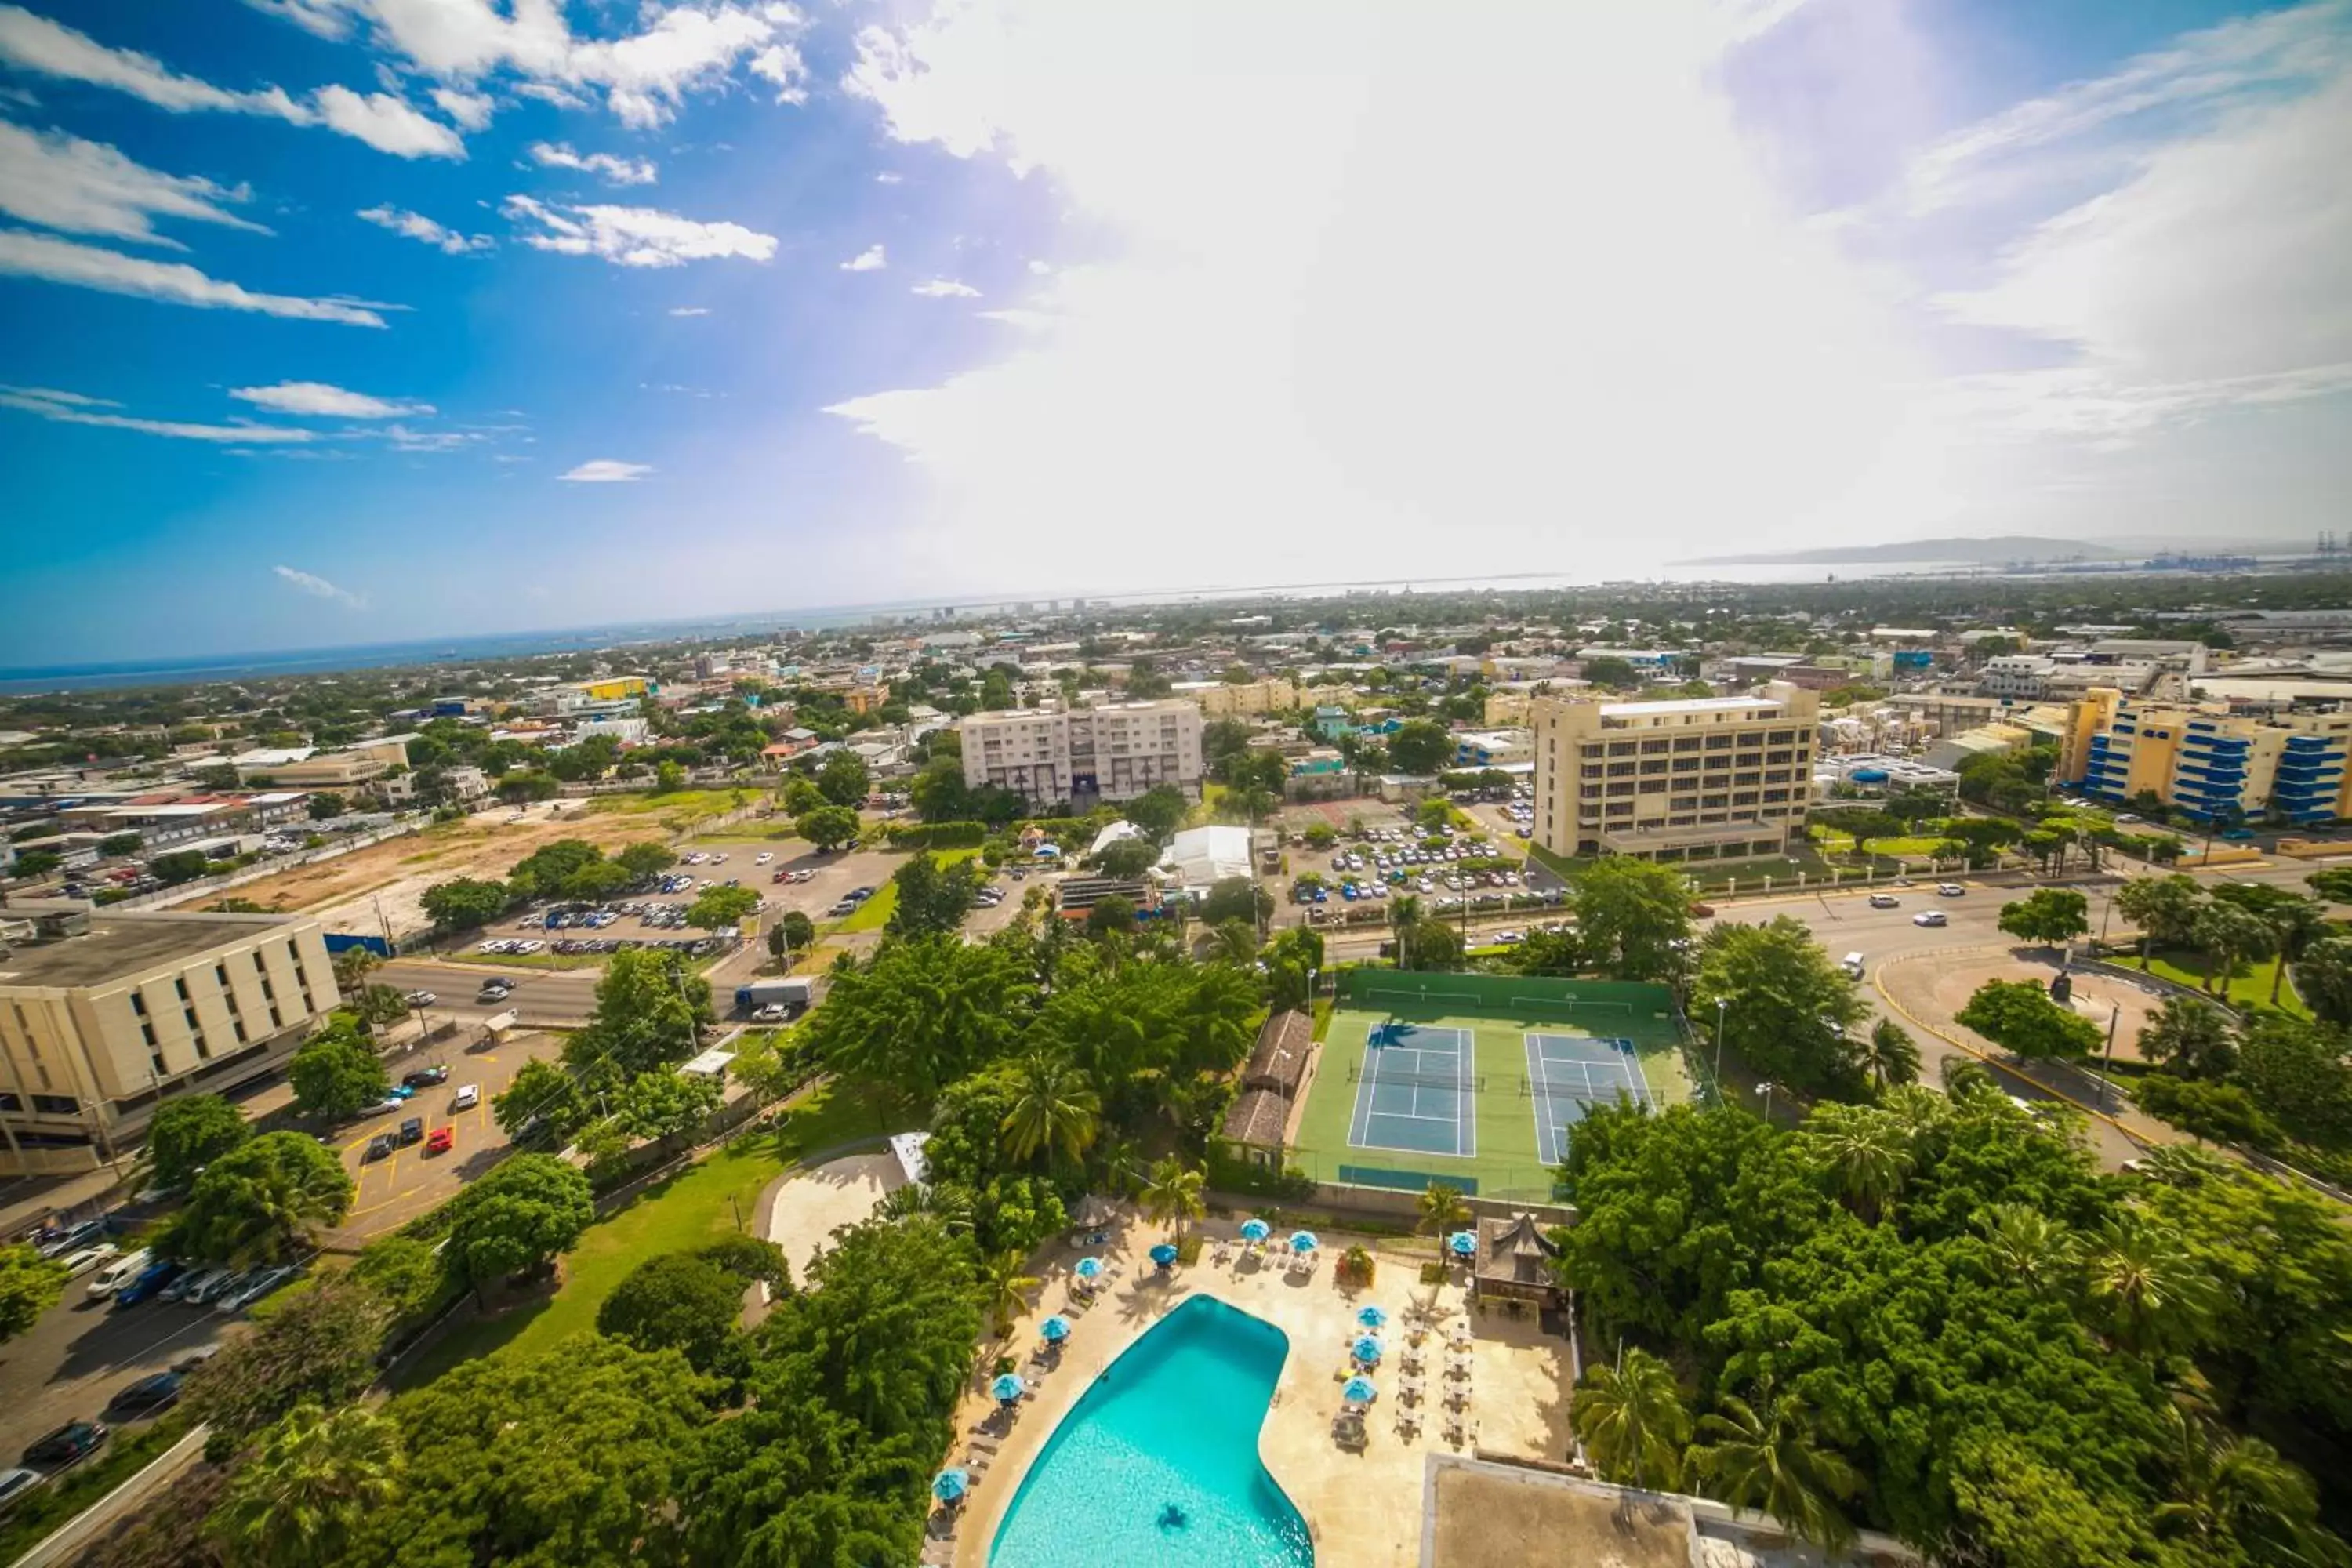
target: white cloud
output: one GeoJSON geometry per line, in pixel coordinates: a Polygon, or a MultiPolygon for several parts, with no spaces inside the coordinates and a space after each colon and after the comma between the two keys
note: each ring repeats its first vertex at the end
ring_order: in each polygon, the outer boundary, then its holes
{"type": "Polygon", "coordinates": [[[800,104],[807,100],[806,82],[808,74],[805,64],[797,47],[788,42],[770,45],[751,58],[749,68],[753,74],[773,84],[778,89],[774,100],[779,103],[800,104]]]}
{"type": "Polygon", "coordinates": [[[229,396],[283,414],[305,416],[328,416],[363,419],[386,419],[434,413],[433,405],[418,402],[394,402],[318,382],[285,382],[271,385],[232,388],[229,396]]]}
{"type": "Polygon", "coordinates": [[[402,235],[434,246],[451,256],[493,250],[496,242],[488,235],[467,236],[447,228],[424,215],[386,205],[381,205],[357,212],[360,218],[402,235]]]}
{"type": "Polygon", "coordinates": [[[39,134],[0,120],[0,212],[49,228],[183,248],[153,229],[152,219],[159,216],[211,223],[266,235],[268,229],[225,210],[221,204],[249,200],[248,190],[221,186],[203,178],[177,176],[149,169],[110,147],[54,131],[39,134]]]}
{"type": "Polygon", "coordinates": [[[982,291],[959,280],[934,279],[913,286],[910,291],[917,295],[929,298],[980,298],[982,291]]]}
{"type": "Polygon", "coordinates": [[[449,127],[428,117],[403,100],[381,92],[363,96],[336,84],[318,89],[314,102],[328,126],[379,150],[404,158],[429,157],[465,158],[464,141],[449,127]]]}
{"type": "Polygon", "coordinates": [[[478,132],[488,128],[495,112],[495,100],[488,95],[444,87],[432,89],[430,97],[447,117],[467,132],[478,132]]]}
{"type": "Polygon", "coordinates": [[[886,247],[877,242],[853,258],[839,264],[840,270],[854,272],[874,271],[883,269],[887,265],[886,247]]]}
{"type": "Polygon", "coordinates": [[[211,443],[267,444],[306,443],[316,437],[307,430],[240,422],[224,426],[154,420],[98,411],[122,406],[111,401],[45,389],[0,386],[0,405],[28,412],[52,421],[211,443]]]}
{"type": "Polygon", "coordinates": [[[878,173],[874,176],[876,183],[889,185],[899,184],[903,180],[903,175],[896,172],[885,171],[878,173]]]}
{"type": "Polygon", "coordinates": [[[334,40],[341,39],[348,31],[347,20],[335,0],[245,0],[254,8],[287,20],[320,37],[334,40]]]}
{"type": "Polygon", "coordinates": [[[211,278],[192,266],[160,262],[24,232],[0,231],[0,275],[23,276],[188,306],[250,311],[281,317],[383,328],[381,305],[333,298],[311,299],[250,291],[236,284],[211,278]]]}
{"type": "Polygon", "coordinates": [[[540,165],[595,174],[615,185],[650,184],[656,182],[657,171],[651,160],[630,160],[605,153],[579,154],[567,143],[538,142],[529,147],[530,156],[540,165]]]}
{"type": "Polygon", "coordinates": [[[763,262],[773,258],[777,239],[729,222],[701,222],[647,208],[594,205],[555,207],[519,195],[508,196],[500,210],[517,224],[536,223],[541,231],[521,234],[523,242],[536,248],[566,254],[599,257],[616,265],[646,268],[672,267],[691,260],[737,257],[763,262]]]}
{"type": "Polygon", "coordinates": [[[352,609],[363,610],[367,607],[365,598],[318,575],[278,563],[270,569],[278,579],[303,594],[340,603],[352,609]]]}
{"type": "Polygon", "coordinates": [[[589,483],[608,483],[635,481],[654,471],[650,465],[613,459],[597,459],[583,463],[557,477],[563,481],[589,483]]]}
{"type": "Polygon", "coordinates": [[[690,306],[671,307],[667,313],[670,316],[679,318],[691,318],[706,316],[711,312],[708,307],[690,306]]]}

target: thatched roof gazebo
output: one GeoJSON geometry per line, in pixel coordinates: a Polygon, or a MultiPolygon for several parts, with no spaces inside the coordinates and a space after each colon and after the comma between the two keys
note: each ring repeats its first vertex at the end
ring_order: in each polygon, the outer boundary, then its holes
{"type": "Polygon", "coordinates": [[[1546,1309],[1559,1305],[1566,1295],[1552,1267],[1561,1249],[1546,1236],[1533,1214],[1522,1213],[1510,1218],[1480,1218],[1477,1228],[1479,1247],[1474,1268],[1474,1289],[1480,1296],[1532,1301],[1546,1309]]]}

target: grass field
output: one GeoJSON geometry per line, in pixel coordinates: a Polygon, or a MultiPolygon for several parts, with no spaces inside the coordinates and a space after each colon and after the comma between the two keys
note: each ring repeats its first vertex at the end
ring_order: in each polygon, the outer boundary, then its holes
{"type": "MultiPolygon", "coordinates": [[[[1511,998],[1448,994],[1445,975],[1430,975],[1432,994],[1426,1002],[1378,1001],[1378,980],[1331,1013],[1292,1160],[1317,1181],[1417,1189],[1432,1180],[1475,1185],[1479,1195],[1547,1201],[1552,1196],[1552,1174],[1538,1154],[1538,1100],[1522,1091],[1528,1071],[1525,1037],[1528,1032],[1634,1040],[1640,1067],[1654,1099],[1670,1104],[1688,1100],[1692,1093],[1672,1020],[1638,1003],[1628,1014],[1597,1009],[1571,1023],[1549,995],[1515,1006],[1511,998]],[[1476,1152],[1468,1157],[1349,1146],[1349,1132],[1360,1086],[1349,1074],[1362,1066],[1371,1029],[1391,1019],[1470,1031],[1474,1043],[1474,1070],[1486,1083],[1474,1098],[1476,1152]]],[[[1395,976],[1408,984],[1424,976],[1395,976]]],[[[1657,1008],[1664,1008],[1664,992],[1657,991],[1657,1008]]]]}
{"type": "MultiPolygon", "coordinates": [[[[2137,953],[2117,957],[2111,961],[2127,968],[2144,968],[2158,976],[2203,990],[2211,975],[2210,960],[2207,954],[2188,950],[2158,951],[2153,952],[2145,966],[2137,953]]],[[[2279,964],[2275,959],[2250,965],[2229,981],[2223,999],[2233,1007],[2270,1006],[2272,987],[2279,964]]],[[[2296,1018],[2308,1018],[2312,1015],[2297,994],[2291,973],[2279,986],[2277,1008],[2296,1018]]]]}
{"type": "MultiPolygon", "coordinates": [[[[896,880],[886,880],[879,885],[877,892],[849,916],[825,924],[821,928],[824,934],[832,935],[882,929],[894,912],[898,897],[896,880]]],[[[980,852],[976,846],[931,851],[943,868],[977,857],[980,852]]]]}
{"type": "MultiPolygon", "coordinates": [[[[1944,842],[1939,837],[1926,836],[1873,837],[1863,846],[1864,851],[1874,856],[1895,858],[1931,858],[1944,842]]],[[[1856,848],[1853,836],[1816,826],[1811,832],[1814,843],[1825,853],[1851,853],[1856,848]]]]}
{"type": "Polygon", "coordinates": [[[464,1323],[402,1369],[398,1381],[404,1387],[426,1384],[462,1360],[488,1353],[530,1354],[548,1348],[569,1334],[590,1330],[604,1301],[636,1265],[658,1254],[706,1245],[754,1224],[760,1195],[770,1183],[806,1154],[897,1131],[920,1119],[867,1086],[835,1084],[820,1089],[791,1111],[772,1132],[742,1137],[656,1186],[586,1232],[577,1248],[564,1259],[562,1286],[551,1296],[499,1316],[464,1323]]]}

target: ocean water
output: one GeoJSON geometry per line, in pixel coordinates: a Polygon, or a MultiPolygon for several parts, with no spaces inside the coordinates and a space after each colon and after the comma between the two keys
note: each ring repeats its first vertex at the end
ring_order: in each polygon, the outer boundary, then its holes
{"type": "Polygon", "coordinates": [[[992,1568],[1307,1568],[1315,1557],[1303,1517],[1259,1461],[1258,1436],[1287,1350],[1287,1335],[1272,1324],[1217,1300],[1197,1297],[1182,1304],[1119,1356],[1067,1413],[1024,1478],[997,1532],[989,1559],[992,1568]]]}

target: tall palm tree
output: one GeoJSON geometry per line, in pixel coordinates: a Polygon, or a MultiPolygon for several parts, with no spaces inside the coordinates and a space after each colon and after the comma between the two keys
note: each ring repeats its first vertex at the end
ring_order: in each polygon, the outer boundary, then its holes
{"type": "Polygon", "coordinates": [[[1901,1130],[1916,1160],[1931,1160],[1948,1134],[1953,1117],[1953,1102],[1948,1096],[1916,1084],[1904,1084],[1885,1090],[1880,1107],[1901,1130]]]}
{"type": "Polygon", "coordinates": [[[1459,1189],[1444,1183],[1431,1182],[1420,1199],[1418,1227],[1437,1237],[1442,1254],[1445,1235],[1469,1221],[1472,1216],[1459,1189]]]}
{"type": "Polygon", "coordinates": [[[1408,946],[1410,932],[1422,918],[1422,900],[1417,894],[1398,894],[1389,901],[1388,919],[1397,942],[1398,951],[1397,966],[1401,969],[1410,968],[1408,946]]]}
{"type": "Polygon", "coordinates": [[[2187,1255],[2181,1236],[2135,1209],[2126,1208],[2105,1224],[2085,1260],[2088,1295],[2104,1311],[2110,1335],[2119,1345],[2142,1353],[2184,1351],[2200,1342],[2222,1309],[2222,1292],[2210,1275],[2187,1255]]]}
{"type": "Polygon", "coordinates": [[[2194,995],[2168,996],[2140,1030],[2137,1040],[2142,1056],[2193,1077],[2216,1076],[2226,1071],[2234,1050],[2228,1021],[2220,1008],[2194,995]]]}
{"type": "Polygon", "coordinates": [[[2266,958],[2275,946],[2272,927],[2263,919],[2246,909],[2217,900],[2209,903],[2197,914],[2192,930],[2197,945],[2211,956],[2206,988],[2211,994],[2224,995],[2239,963],[2266,958]]]}
{"type": "Polygon", "coordinates": [[[2340,1543],[2318,1527],[2316,1494],[2309,1477],[2260,1439],[2233,1436],[2172,1406],[2166,1408],[2174,1440],[2172,1497],[2156,1506],[2152,1519],[2160,1533],[2219,1548],[2242,1549],[2262,1542],[2274,1550],[2252,1554],[2259,1560],[2343,1563],[2347,1559],[2340,1543]]]}
{"type": "Polygon", "coordinates": [[[1041,1282],[1038,1278],[1023,1273],[1026,1258],[1016,1249],[1005,1249],[984,1262],[981,1282],[983,1297],[998,1339],[1010,1335],[1013,1324],[1029,1305],[1027,1291],[1041,1282]]]}
{"type": "Polygon", "coordinates": [[[1690,1436],[1690,1418],[1670,1367],[1658,1356],[1638,1348],[1622,1351],[1616,1363],[1591,1365],[1572,1394],[1570,1425],[1601,1478],[1618,1485],[1655,1489],[1670,1489],[1682,1482],[1683,1449],[1690,1436]]]}
{"type": "Polygon", "coordinates": [[[1914,1153],[1896,1117],[1874,1108],[1832,1104],[1820,1105],[1804,1123],[1802,1137],[1843,1201],[1863,1219],[1874,1223],[1899,1193],[1914,1164],[1914,1153]]]}
{"type": "Polygon", "coordinates": [[[2276,1008],[2289,963],[2299,959],[2311,942],[2331,932],[2326,920],[2326,906],[2316,900],[2296,897],[2277,899],[2258,911],[2271,927],[2273,947],[2279,961],[2273,971],[2268,1004],[2276,1008]]]}
{"type": "Polygon", "coordinates": [[[1859,1043],[1857,1063],[1870,1081],[1874,1089],[1883,1095],[1888,1089],[1917,1081],[1922,1059],[1918,1046],[1893,1018],[1881,1018],[1859,1043]]]}
{"type": "Polygon", "coordinates": [[[1204,1173],[1171,1156],[1158,1161],[1148,1173],[1139,1199],[1146,1218],[1169,1225],[1171,1237],[1181,1233],[1185,1223],[1204,1214],[1204,1173]]]}
{"type": "Polygon", "coordinates": [[[1076,1161],[1092,1143],[1099,1126],[1100,1097],[1075,1065],[1055,1054],[1034,1052],[1021,1059],[1017,1068],[1017,1092],[1001,1127],[1006,1154],[1016,1163],[1026,1163],[1041,1152],[1076,1161]]]}
{"type": "Polygon", "coordinates": [[[935,1218],[949,1234],[970,1235],[974,1226],[974,1205],[969,1190],[953,1183],[908,1183],[886,1194],[874,1211],[877,1217],[894,1222],[927,1215],[935,1218]]]}
{"type": "Polygon", "coordinates": [[[2194,1186],[2229,1176],[2232,1168],[2227,1161],[2209,1148],[2190,1143],[2165,1143],[2151,1149],[2139,1157],[2140,1173],[2144,1178],[2176,1186],[2194,1186]]]}
{"type": "Polygon", "coordinates": [[[367,977],[383,961],[370,949],[362,945],[353,945],[333,955],[330,964],[339,990],[345,998],[356,996],[366,984],[367,977]]]}
{"type": "Polygon", "coordinates": [[[2000,1204],[1979,1211],[1974,1222],[1984,1237],[1994,1270],[1999,1276],[2019,1279],[2035,1291],[2047,1291],[2069,1275],[2078,1262],[2079,1254],[2075,1237],[2063,1224],[2024,1204],[2000,1204]]]}
{"type": "Polygon", "coordinates": [[[1706,1439],[1690,1447],[1685,1460],[1710,1494],[1738,1510],[1755,1509],[1777,1519],[1795,1534],[1835,1552],[1853,1541],[1856,1531],[1839,1505],[1860,1495],[1863,1476],[1841,1453],[1817,1441],[1807,1404],[1796,1392],[1777,1390],[1769,1377],[1756,1385],[1751,1402],[1727,1394],[1718,1398],[1718,1410],[1699,1421],[1697,1433],[1706,1439]]]}
{"type": "Polygon", "coordinates": [[[343,1562],[371,1515],[389,1505],[397,1495],[402,1465],[398,1429],[391,1421],[356,1405],[328,1414],[317,1404],[299,1405],[264,1436],[259,1451],[235,1474],[209,1524],[234,1560],[265,1568],[318,1568],[343,1562]]]}

